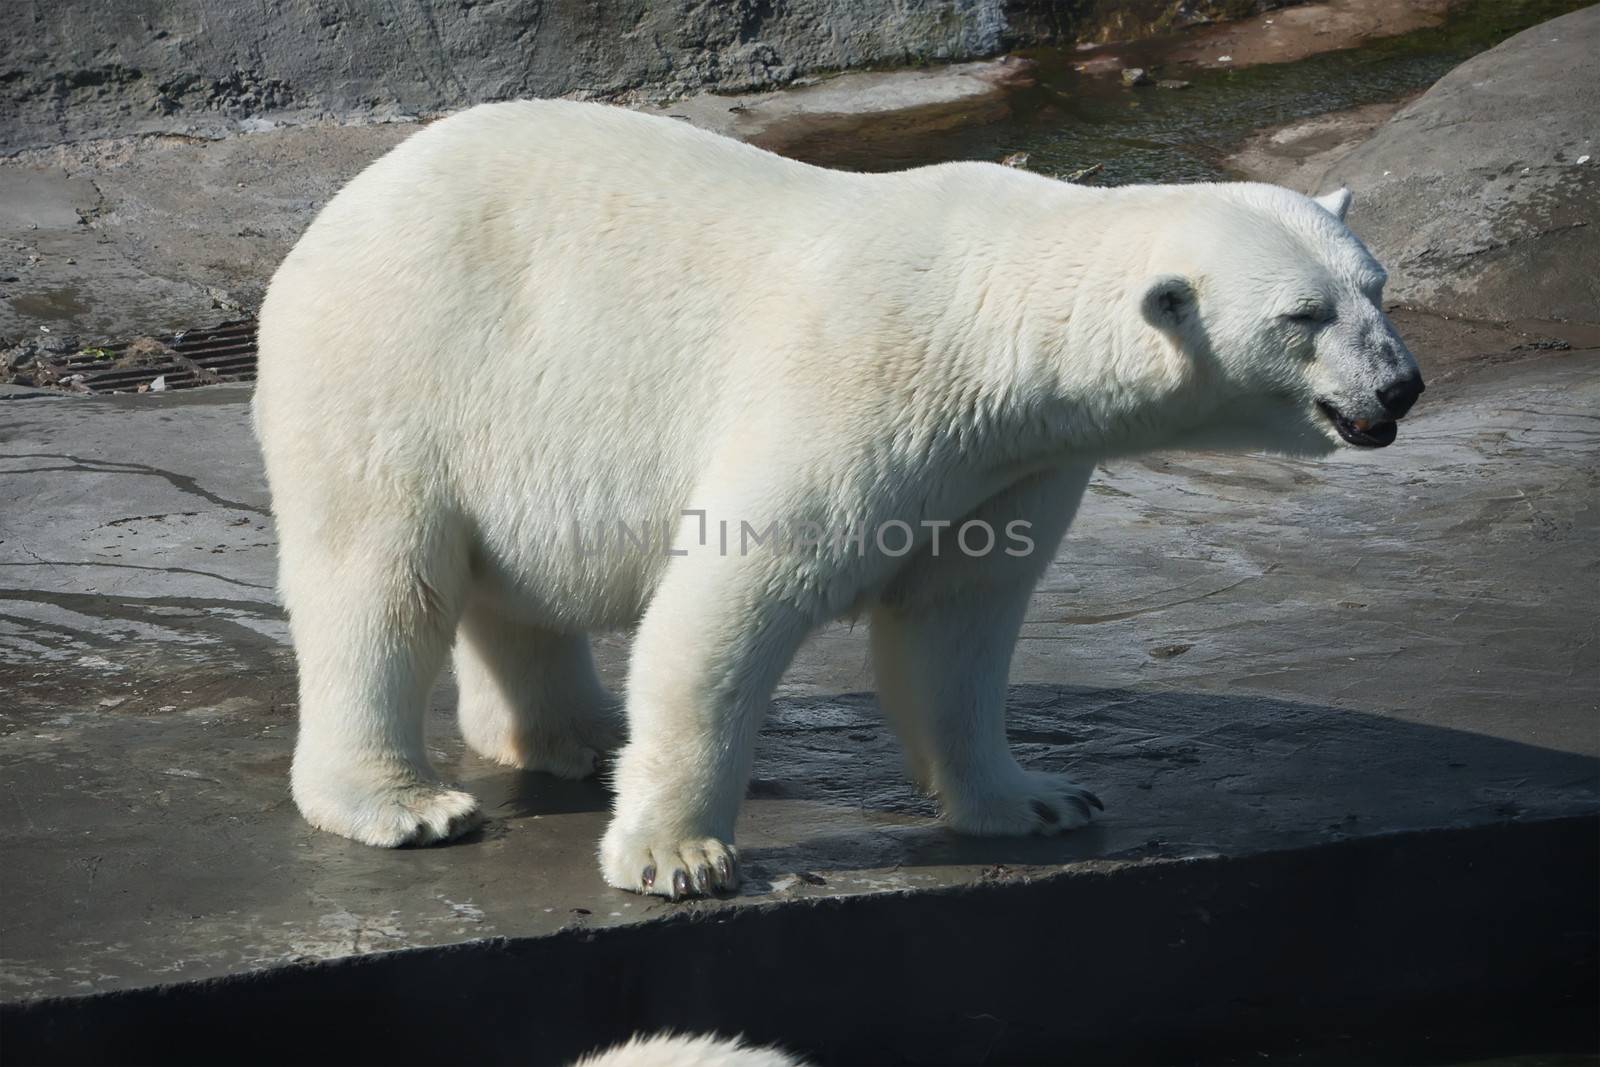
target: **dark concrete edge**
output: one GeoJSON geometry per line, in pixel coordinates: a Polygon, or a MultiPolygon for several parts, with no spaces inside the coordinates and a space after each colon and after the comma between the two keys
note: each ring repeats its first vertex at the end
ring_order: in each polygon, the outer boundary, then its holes
{"type": "Polygon", "coordinates": [[[639,1030],[715,1031],[783,1045],[825,1063],[1258,1062],[1262,1055],[1331,1063],[1431,1062],[1522,1052],[1591,1052],[1600,1047],[1600,817],[1586,816],[1401,833],[1241,857],[1104,865],[1045,878],[946,889],[684,911],[652,923],[376,954],[184,984],[0,1005],[0,1060],[9,1063],[561,1063],[639,1030]]]}

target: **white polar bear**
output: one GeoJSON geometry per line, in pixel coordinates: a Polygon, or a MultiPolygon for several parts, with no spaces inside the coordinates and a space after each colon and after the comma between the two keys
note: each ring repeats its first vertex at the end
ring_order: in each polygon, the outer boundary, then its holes
{"type": "Polygon", "coordinates": [[[1003,710],[1009,660],[1032,588],[1066,531],[1097,459],[1196,444],[1318,453],[1346,443],[1384,446],[1422,386],[1417,367],[1378,307],[1384,272],[1341,221],[1347,194],[1316,200],[1257,184],[1087,189],[996,165],[961,162],[884,175],[827,172],[665,119],[588,103],[520,102],[477,107],[421,131],[358,176],[328,204],[277,272],[261,312],[257,419],[281,542],[281,582],[299,662],[301,724],[292,773],[294,799],[313,825],[378,846],[447,840],[479,819],[476,801],[435,776],[424,750],[424,702],[453,640],[464,738],[480,754],[509,766],[584,776],[621,740],[622,719],[592,670],[587,633],[635,625],[614,818],[599,850],[607,882],[675,897],[737,884],[734,826],[768,695],[806,634],[828,619],[867,614],[879,694],[919,783],[938,796],[950,827],[978,835],[1057,832],[1085,824],[1098,801],[1066,777],[1023,769],[1007,749],[1003,710]]]}

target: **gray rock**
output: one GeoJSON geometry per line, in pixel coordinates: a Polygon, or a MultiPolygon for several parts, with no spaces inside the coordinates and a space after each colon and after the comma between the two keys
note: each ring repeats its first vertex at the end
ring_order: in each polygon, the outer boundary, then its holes
{"type": "Polygon", "coordinates": [[[1152,79],[1145,69],[1136,67],[1121,69],[1121,80],[1123,85],[1132,87],[1152,84],[1152,79]]]}
{"type": "Polygon", "coordinates": [[[1391,271],[1390,297],[1405,304],[1469,318],[1600,321],[1600,84],[1592,62],[1600,50],[1600,6],[1592,6],[1531,28],[1458,67],[1325,173],[1319,192],[1347,184],[1356,194],[1349,222],[1391,271]]]}
{"type": "Polygon", "coordinates": [[[0,287],[0,347],[63,334],[118,339],[214,324],[260,302],[268,278],[313,215],[350,178],[417,128],[416,123],[355,126],[294,126],[213,141],[160,137],[101,147],[89,143],[27,154],[0,164],[0,276],[18,279],[0,287]]]}
{"type": "Polygon", "coordinates": [[[1158,88],[1170,90],[1181,90],[1191,88],[1192,82],[1186,80],[1174,79],[1163,79],[1156,82],[1158,88]]]}

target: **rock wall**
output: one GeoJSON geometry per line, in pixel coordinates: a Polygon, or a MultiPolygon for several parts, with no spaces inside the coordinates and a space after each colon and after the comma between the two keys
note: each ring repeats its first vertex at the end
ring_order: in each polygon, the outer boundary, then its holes
{"type": "Polygon", "coordinates": [[[1333,165],[1316,188],[1352,187],[1356,195],[1349,222],[1390,270],[1389,297],[1403,303],[1456,317],[1480,319],[1545,319],[1600,323],[1600,81],[1594,70],[1600,52],[1600,8],[1598,4],[1535,26],[1459,66],[1395,116],[1368,141],[1333,165]]]}
{"type": "Polygon", "coordinates": [[[992,55],[1020,44],[1136,36],[1190,22],[1279,5],[1283,0],[606,0],[391,0],[383,3],[280,0],[16,0],[0,24],[0,152],[102,136],[160,132],[214,137],[277,118],[299,122],[433,113],[489,100],[531,96],[668,97],[699,90],[744,91],[780,86],[808,73],[880,65],[900,65],[992,55]]]}

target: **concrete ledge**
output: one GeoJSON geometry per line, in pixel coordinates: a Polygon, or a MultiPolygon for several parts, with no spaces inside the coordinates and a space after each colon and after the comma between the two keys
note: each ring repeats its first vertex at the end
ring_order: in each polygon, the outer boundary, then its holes
{"type": "Polygon", "coordinates": [[[756,906],[601,930],[571,930],[544,937],[485,940],[88,997],[49,999],[0,1009],[9,1062],[317,1063],[560,1062],[636,1031],[665,1028],[738,1032],[834,1063],[1242,1062],[1270,1054],[1307,1062],[1433,1062],[1511,1052],[1592,1052],[1597,1036],[1597,925],[1593,894],[1600,872],[1600,822],[1579,818],[1393,835],[1237,858],[1096,865],[1038,880],[756,906]]]}

